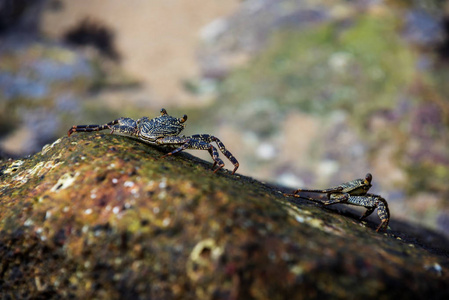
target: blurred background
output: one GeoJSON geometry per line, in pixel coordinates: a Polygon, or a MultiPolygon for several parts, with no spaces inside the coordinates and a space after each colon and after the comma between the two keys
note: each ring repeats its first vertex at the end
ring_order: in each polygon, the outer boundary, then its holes
{"type": "MultiPolygon", "coordinates": [[[[244,1],[186,0],[147,1],[141,0],[0,0],[0,159],[23,157],[40,151],[44,145],[66,135],[68,128],[75,124],[102,124],[122,116],[135,118],[157,116],[162,106],[173,116],[189,115],[185,134],[209,133],[219,137],[240,162],[239,173],[295,189],[301,187],[324,188],[357,178],[363,178],[368,171],[374,176],[372,192],[383,195],[389,202],[392,219],[411,221],[449,235],[449,3],[441,1],[248,0],[244,1]]],[[[210,162],[207,152],[190,151],[210,162]]],[[[227,168],[233,165],[224,158],[227,168]]]]}

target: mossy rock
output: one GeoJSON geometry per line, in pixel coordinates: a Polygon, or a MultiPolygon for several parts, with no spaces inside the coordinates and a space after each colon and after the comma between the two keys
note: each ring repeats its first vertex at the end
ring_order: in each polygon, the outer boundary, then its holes
{"type": "Polygon", "coordinates": [[[375,223],[360,223],[355,216],[342,215],[307,201],[292,202],[277,189],[247,177],[231,174],[225,169],[213,174],[210,164],[185,153],[161,159],[165,150],[120,136],[78,133],[61,139],[29,158],[0,162],[0,257],[0,292],[2,299],[30,298],[56,299],[60,298],[131,299],[251,299],[376,298],[407,298],[419,296],[435,299],[447,299],[449,291],[445,286],[449,280],[447,251],[431,251],[401,239],[391,229],[381,234],[374,231],[375,223]]]}

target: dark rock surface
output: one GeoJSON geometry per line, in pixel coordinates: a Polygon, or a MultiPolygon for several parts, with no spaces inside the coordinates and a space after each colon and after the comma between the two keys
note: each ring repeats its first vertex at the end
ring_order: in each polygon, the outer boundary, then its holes
{"type": "Polygon", "coordinates": [[[184,153],[161,160],[162,150],[124,137],[102,134],[75,134],[69,138],[63,137],[33,156],[25,159],[0,161],[0,293],[2,299],[26,298],[31,299],[86,298],[109,299],[292,299],[335,298],[356,299],[369,298],[396,299],[407,298],[448,299],[449,264],[447,239],[440,238],[438,244],[432,245],[433,232],[426,232],[427,240],[408,230],[409,226],[395,221],[393,210],[391,228],[385,233],[375,233],[377,222],[359,222],[353,214],[341,214],[306,201],[291,202],[276,189],[247,177],[231,175],[229,171],[212,172],[210,164],[184,153]]]}

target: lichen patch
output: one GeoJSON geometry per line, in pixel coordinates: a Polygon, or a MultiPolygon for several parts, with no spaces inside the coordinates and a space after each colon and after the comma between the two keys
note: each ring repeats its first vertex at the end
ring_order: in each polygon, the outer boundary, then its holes
{"type": "Polygon", "coordinates": [[[44,155],[50,150],[57,144],[61,142],[61,138],[57,140],[50,145],[48,144],[44,145],[41,152],[41,155],[44,155]]]}
{"type": "Polygon", "coordinates": [[[18,171],[20,167],[24,164],[24,161],[22,160],[16,160],[2,173],[7,174],[12,174],[18,171]]]}
{"type": "Polygon", "coordinates": [[[77,172],[73,174],[71,173],[67,173],[62,176],[58,181],[51,189],[50,191],[53,192],[57,192],[59,191],[67,188],[73,184],[80,173],[78,172],[77,172]]]}

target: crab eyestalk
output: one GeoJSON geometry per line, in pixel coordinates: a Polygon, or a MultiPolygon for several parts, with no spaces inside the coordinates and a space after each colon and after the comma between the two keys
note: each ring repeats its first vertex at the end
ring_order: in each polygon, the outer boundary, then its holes
{"type": "Polygon", "coordinates": [[[365,177],[365,183],[367,184],[371,184],[372,179],[372,175],[371,173],[367,173],[365,177]]]}

